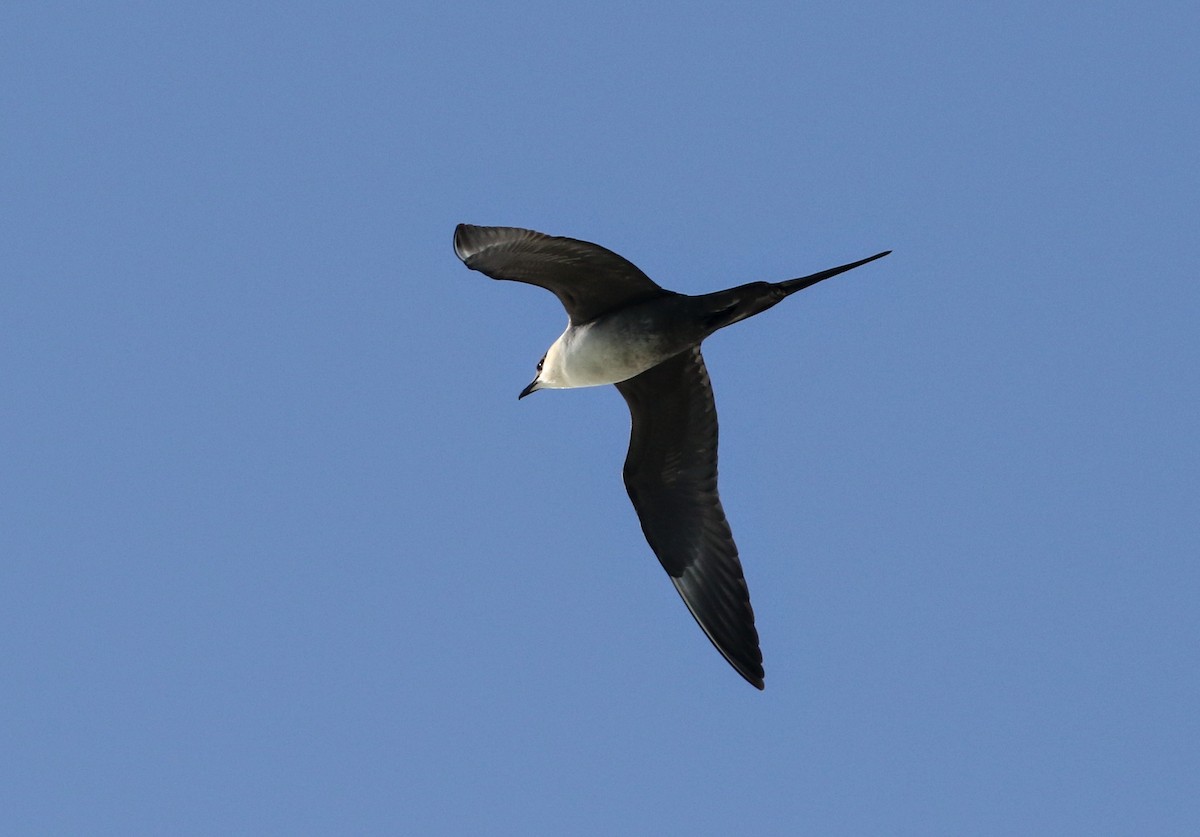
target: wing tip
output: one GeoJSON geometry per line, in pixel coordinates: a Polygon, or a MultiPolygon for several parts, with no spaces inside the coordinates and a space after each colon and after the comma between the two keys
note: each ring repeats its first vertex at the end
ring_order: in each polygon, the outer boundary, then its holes
{"type": "Polygon", "coordinates": [[[754,622],[753,613],[743,579],[742,588],[747,594],[743,600],[745,607],[744,620],[737,624],[734,631],[720,630],[722,626],[728,627],[730,623],[722,619],[713,619],[697,610],[702,604],[691,592],[686,590],[675,577],[669,576],[692,616],[713,646],[733,669],[745,680],[760,691],[765,690],[763,659],[757,631],[754,622]]]}
{"type": "Polygon", "coordinates": [[[764,679],[765,673],[761,664],[749,669],[747,667],[734,663],[729,661],[734,668],[743,678],[747,682],[758,690],[765,691],[765,684],[764,679]]]}
{"type": "Polygon", "coordinates": [[[473,233],[480,228],[473,225],[459,223],[455,229],[453,240],[453,244],[455,253],[458,258],[466,264],[467,260],[477,249],[472,243],[473,233]]]}
{"type": "Polygon", "coordinates": [[[471,263],[483,252],[496,247],[512,246],[532,238],[551,238],[541,233],[523,228],[494,226],[481,226],[463,223],[459,223],[455,229],[453,240],[455,253],[470,269],[479,270],[478,266],[471,263]]]}
{"type": "Polygon", "coordinates": [[[761,691],[765,690],[765,673],[761,663],[751,666],[735,661],[721,649],[718,647],[722,654],[731,665],[744,679],[758,690],[761,691]]]}

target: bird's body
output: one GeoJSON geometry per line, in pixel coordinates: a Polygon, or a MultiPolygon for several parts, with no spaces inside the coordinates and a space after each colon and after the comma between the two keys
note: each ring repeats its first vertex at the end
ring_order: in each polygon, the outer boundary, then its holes
{"type": "Polygon", "coordinates": [[[626,487],[650,545],[701,628],[730,664],[751,684],[763,689],[762,658],[740,560],[717,493],[717,420],[711,386],[699,348],[702,341],[717,330],[766,310],[798,290],[881,257],[888,252],[805,277],[777,283],[757,282],[697,297],[663,290],[628,261],[598,245],[517,228],[458,225],[454,237],[455,252],[467,266],[494,278],[525,282],[546,288],[557,295],[570,316],[567,328],[538,364],[538,375],[519,397],[541,389],[616,385],[631,410],[631,441],[624,469],[626,487]]]}
{"type": "Polygon", "coordinates": [[[686,343],[672,339],[659,328],[655,313],[659,308],[652,302],[635,305],[579,325],[570,322],[563,333],[547,350],[539,376],[541,388],[574,388],[614,384],[631,378],[658,364],[687,347],[686,343]]]}

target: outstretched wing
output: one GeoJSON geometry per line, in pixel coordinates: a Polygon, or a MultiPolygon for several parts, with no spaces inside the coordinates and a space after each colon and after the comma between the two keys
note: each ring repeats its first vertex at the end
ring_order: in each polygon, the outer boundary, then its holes
{"type": "Polygon", "coordinates": [[[469,269],[477,270],[494,279],[518,281],[546,288],[559,298],[573,323],[586,323],[610,310],[668,294],[628,260],[598,245],[565,237],[554,237],[530,230],[506,227],[484,227],[461,224],[455,230],[454,245],[456,254],[469,269]]]}
{"type": "Polygon", "coordinates": [[[751,684],[762,690],[764,673],[752,608],[737,551],[717,491],[717,457],[718,425],[711,385],[699,348],[694,347],[616,386],[627,401],[632,417],[631,439],[624,470],[625,483],[647,540],[694,617],[721,654],[751,684]]]}

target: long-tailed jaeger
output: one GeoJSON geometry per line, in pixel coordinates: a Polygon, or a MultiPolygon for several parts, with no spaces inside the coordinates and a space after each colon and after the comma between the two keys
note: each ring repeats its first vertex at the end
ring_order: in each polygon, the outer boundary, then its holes
{"type": "Polygon", "coordinates": [[[799,290],[887,255],[889,251],[803,277],[775,283],[757,282],[695,297],[664,290],[628,260],[596,244],[524,229],[459,224],[454,235],[454,251],[467,267],[495,279],[516,281],[543,287],[556,295],[570,316],[566,329],[537,364],[537,377],[519,394],[520,399],[538,390],[615,384],[631,411],[631,437],[622,475],[646,539],[697,622],[720,653],[752,686],[764,688],[764,672],[753,612],[736,547],[717,492],[718,426],[713,392],[700,349],[701,342],[716,331],[762,312],[799,290]]]}

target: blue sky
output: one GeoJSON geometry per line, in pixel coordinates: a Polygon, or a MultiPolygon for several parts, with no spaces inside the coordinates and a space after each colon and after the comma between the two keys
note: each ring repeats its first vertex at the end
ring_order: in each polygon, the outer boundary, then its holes
{"type": "Polygon", "coordinates": [[[1012,4],[288,4],[7,3],[0,11],[0,375],[0,820],[9,833],[301,834],[1179,834],[1200,832],[1200,395],[1196,237],[1200,215],[1200,14],[1193,3],[1012,4]],[[742,682],[700,634],[645,544],[620,480],[629,416],[612,387],[515,398],[566,318],[551,294],[467,272],[449,246],[456,222],[525,226],[598,242],[628,257],[665,287],[692,293],[801,275],[892,248],[889,258],[822,284],[705,344],[722,422],[721,489],[755,604],[768,681],[762,694],[742,682]]]}

